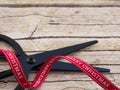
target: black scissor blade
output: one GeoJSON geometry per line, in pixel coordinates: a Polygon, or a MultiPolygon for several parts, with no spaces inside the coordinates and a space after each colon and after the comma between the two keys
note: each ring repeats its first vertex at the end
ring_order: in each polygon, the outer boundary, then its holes
{"type": "MultiPolygon", "coordinates": [[[[45,60],[52,56],[63,55],[65,55],[75,51],[77,51],[84,48],[92,45],[97,43],[99,41],[95,40],[93,41],[92,41],[80,44],[75,45],[62,48],[46,52],[42,53],[34,54],[36,55],[31,55],[30,57],[34,58],[36,61],[36,63],[31,66],[36,68],[43,63],[44,63],[45,60]]],[[[78,71],[80,70],[73,65],[69,63],[60,62],[58,61],[53,67],[52,69],[54,70],[58,70],[73,71],[78,71]]],[[[103,72],[110,72],[110,69],[102,68],[95,67],[98,71],[103,72]]]]}
{"type": "Polygon", "coordinates": [[[96,40],[88,42],[87,42],[80,44],[75,45],[62,48],[50,51],[49,54],[54,54],[51,56],[60,55],[66,55],[79,50],[82,49],[83,49],[94,44],[98,43],[98,41],[96,40]]]}
{"type": "Polygon", "coordinates": [[[86,42],[81,44],[77,44],[72,46],[68,46],[63,48],[58,49],[49,51],[44,53],[45,54],[52,56],[59,55],[66,55],[71,53],[85,48],[94,44],[98,43],[98,41],[97,40],[93,40],[93,41],[86,42]]]}
{"type": "Polygon", "coordinates": [[[52,56],[62,55],[66,55],[79,50],[87,47],[97,43],[99,41],[95,40],[93,41],[87,42],[80,44],[75,45],[62,48],[54,50],[41,53],[36,54],[34,55],[30,55],[30,57],[35,59],[36,60],[36,64],[32,65],[32,67],[35,67],[43,63],[44,63],[45,60],[52,56]]]}
{"type": "MultiPolygon", "coordinates": [[[[52,70],[63,71],[82,71],[79,69],[74,65],[70,63],[60,62],[56,62],[52,68],[52,70]]],[[[97,67],[94,67],[97,71],[102,72],[110,72],[110,69],[97,67]]]]}

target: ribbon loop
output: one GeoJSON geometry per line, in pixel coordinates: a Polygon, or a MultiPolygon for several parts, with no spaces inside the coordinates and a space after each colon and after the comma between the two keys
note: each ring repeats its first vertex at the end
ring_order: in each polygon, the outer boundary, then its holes
{"type": "Polygon", "coordinates": [[[80,69],[92,79],[99,85],[106,90],[120,90],[117,86],[116,86],[104,76],[95,69],[93,67],[82,60],[76,57],[72,56],[56,56],[48,58],[45,62],[41,67],[39,71],[35,77],[32,83],[30,83],[27,79],[19,62],[19,61],[15,55],[12,51],[0,49],[0,54],[4,54],[10,66],[12,71],[13,71],[15,77],[19,84],[24,88],[37,88],[41,86],[45,79],[47,77],[50,70],[56,61],[61,58],[68,60],[70,62],[80,69]]]}

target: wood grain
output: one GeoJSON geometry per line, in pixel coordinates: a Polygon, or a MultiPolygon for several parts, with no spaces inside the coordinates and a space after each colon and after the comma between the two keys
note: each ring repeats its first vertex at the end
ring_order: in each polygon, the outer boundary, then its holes
{"type": "Polygon", "coordinates": [[[24,51],[46,51],[55,49],[64,47],[77,44],[83,43],[88,41],[97,40],[99,41],[99,43],[89,47],[88,47],[83,50],[96,50],[98,51],[105,50],[103,51],[110,50],[108,51],[112,50],[116,50],[116,51],[120,50],[120,39],[118,38],[42,38],[38,39],[22,40],[17,40],[17,41],[22,47],[24,51]]]}

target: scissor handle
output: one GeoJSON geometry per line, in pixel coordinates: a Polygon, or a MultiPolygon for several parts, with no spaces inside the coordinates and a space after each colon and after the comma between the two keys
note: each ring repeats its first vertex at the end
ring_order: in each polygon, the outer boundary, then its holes
{"type": "MultiPolygon", "coordinates": [[[[0,34],[0,41],[3,41],[8,44],[15,50],[15,54],[18,56],[22,54],[23,52],[22,48],[20,46],[16,41],[9,37],[4,35],[0,34]]],[[[1,57],[0,56],[0,58],[1,58],[1,57]]]]}

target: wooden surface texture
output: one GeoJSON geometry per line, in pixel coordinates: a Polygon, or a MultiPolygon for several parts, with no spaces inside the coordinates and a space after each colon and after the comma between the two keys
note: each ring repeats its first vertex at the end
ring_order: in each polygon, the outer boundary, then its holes
{"type": "MultiPolygon", "coordinates": [[[[23,1],[17,0],[0,0],[0,33],[8,36],[12,38],[18,42],[27,54],[32,54],[51,50],[80,43],[93,40],[98,40],[99,43],[90,47],[84,49],[70,54],[78,57],[95,66],[107,68],[111,69],[111,71],[107,73],[103,73],[107,78],[111,80],[114,84],[120,87],[120,1],[118,0],[21,0],[23,1]]],[[[81,72],[58,72],[52,71],[41,87],[37,89],[31,89],[34,90],[104,90],[99,86],[86,75],[81,72]]],[[[17,84],[17,83],[13,76],[5,79],[0,80],[0,90],[13,90],[17,84]]],[[[9,68],[8,64],[4,61],[0,61],[0,72],[9,68]]],[[[13,50],[10,46],[0,41],[0,47],[13,50]]],[[[30,76],[29,80],[33,80],[34,76],[35,76],[36,72],[32,72],[30,76]]]]}

